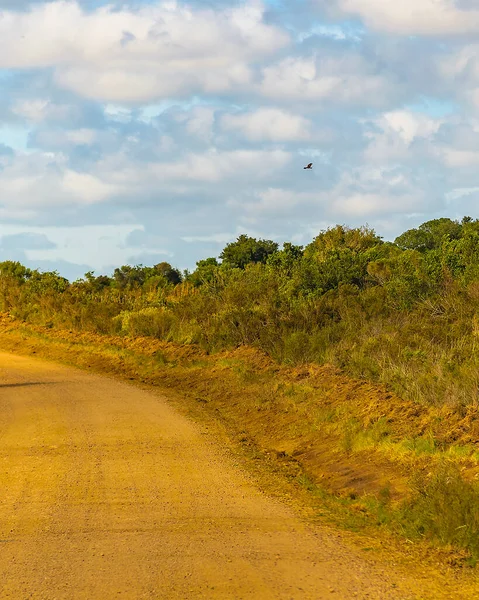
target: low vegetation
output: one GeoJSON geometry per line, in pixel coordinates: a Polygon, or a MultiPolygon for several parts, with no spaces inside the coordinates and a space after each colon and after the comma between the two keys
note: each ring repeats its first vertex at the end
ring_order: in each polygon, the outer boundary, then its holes
{"type": "Polygon", "coordinates": [[[373,522],[410,540],[424,538],[447,546],[464,549],[472,563],[479,557],[479,492],[476,476],[479,472],[479,357],[479,221],[466,217],[460,222],[444,218],[430,221],[399,236],[394,243],[384,241],[368,227],[352,229],[340,226],[322,232],[304,248],[286,242],[281,249],[272,241],[242,236],[225,247],[219,258],[202,259],[193,273],[181,273],[166,262],[152,267],[122,266],[110,276],[89,274],[72,284],[55,273],[39,273],[14,262],[0,262],[0,310],[17,320],[2,332],[61,343],[110,348],[123,371],[136,352],[144,356],[142,376],[147,379],[157,372],[161,385],[191,387],[191,395],[218,409],[227,420],[241,423],[247,434],[259,447],[297,464],[298,479],[341,500],[355,525],[373,522]]]}

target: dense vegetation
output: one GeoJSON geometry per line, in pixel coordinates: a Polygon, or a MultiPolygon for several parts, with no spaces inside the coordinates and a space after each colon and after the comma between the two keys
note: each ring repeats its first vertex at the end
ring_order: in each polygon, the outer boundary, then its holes
{"type": "MultiPolygon", "coordinates": [[[[421,411],[435,415],[435,426],[411,423],[411,430],[393,435],[394,426],[383,417],[388,407],[379,406],[368,427],[355,412],[354,403],[335,413],[322,410],[312,389],[289,386],[282,401],[293,402],[292,392],[297,389],[302,411],[309,411],[313,425],[330,436],[326,441],[334,451],[350,455],[365,449],[391,464],[408,465],[413,495],[396,507],[381,501],[377,512],[378,525],[391,524],[409,539],[427,534],[431,539],[466,548],[475,561],[479,559],[479,489],[477,478],[479,438],[469,426],[478,401],[479,379],[479,251],[479,221],[465,216],[460,223],[446,218],[432,220],[399,236],[394,243],[383,241],[372,229],[337,226],[321,233],[305,248],[286,242],[281,249],[271,240],[259,240],[243,235],[225,247],[219,257],[199,261],[193,273],[182,273],[166,262],[153,266],[121,266],[111,276],[88,274],[72,284],[54,272],[41,273],[10,261],[0,263],[0,310],[34,325],[121,336],[149,336],[179,344],[193,344],[210,354],[243,346],[256,346],[283,364],[332,363],[353,376],[386,383],[400,398],[422,404],[421,411]],[[441,427],[447,428],[457,417],[464,420],[460,436],[455,424],[447,435],[436,436],[441,427]],[[464,479],[463,468],[470,469],[464,479]]],[[[271,404],[271,389],[281,401],[281,385],[266,377],[263,389],[256,381],[255,397],[266,398],[262,412],[271,404]]],[[[241,365],[241,374],[254,381],[262,378],[241,365]]],[[[215,388],[210,381],[205,389],[213,397],[215,388]]]]}
{"type": "Polygon", "coordinates": [[[123,335],[144,335],[184,344],[197,344],[210,352],[247,344],[261,348],[278,361],[293,364],[308,362],[333,363],[353,375],[388,383],[400,396],[422,402],[468,405],[478,400],[479,362],[475,351],[479,333],[479,221],[466,217],[460,222],[444,218],[433,220],[400,235],[393,243],[384,241],[368,227],[352,229],[340,225],[321,233],[304,248],[286,242],[281,249],[272,241],[255,239],[244,235],[226,246],[219,257],[198,261],[196,271],[181,273],[166,262],[152,267],[126,266],[116,269],[111,277],[86,274],[84,279],[71,283],[54,272],[41,273],[10,261],[0,263],[0,308],[26,321],[37,324],[123,335]]]}

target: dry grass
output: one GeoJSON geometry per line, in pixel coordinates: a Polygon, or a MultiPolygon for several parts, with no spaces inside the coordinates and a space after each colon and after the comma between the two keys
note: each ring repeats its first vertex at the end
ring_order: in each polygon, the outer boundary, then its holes
{"type": "Polygon", "coordinates": [[[345,376],[336,367],[307,365],[300,367],[280,366],[261,351],[245,347],[210,355],[195,347],[170,344],[149,338],[131,338],[64,331],[21,324],[4,315],[0,320],[0,336],[2,349],[37,354],[56,360],[153,384],[177,392],[216,418],[221,418],[236,437],[254,445],[262,454],[281,462],[286,473],[321,498],[322,507],[350,528],[382,527],[413,539],[429,538],[432,542],[465,548],[472,561],[478,557],[476,514],[469,505],[479,506],[479,492],[474,482],[479,469],[476,445],[479,438],[478,414],[470,406],[461,414],[447,407],[422,406],[400,398],[385,387],[345,376]],[[456,470],[453,478],[444,475],[445,464],[456,470]]]}

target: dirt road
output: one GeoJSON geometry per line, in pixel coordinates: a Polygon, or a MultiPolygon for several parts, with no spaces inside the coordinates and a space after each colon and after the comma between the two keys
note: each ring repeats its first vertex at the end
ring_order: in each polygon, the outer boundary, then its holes
{"type": "Polygon", "coordinates": [[[351,548],[343,547],[334,532],[305,524],[286,507],[258,491],[228,453],[223,451],[197,426],[178,414],[161,396],[121,382],[37,360],[0,354],[0,598],[84,599],[139,598],[303,599],[350,598],[386,599],[427,597],[411,593],[408,582],[388,571],[387,576],[351,548]]]}

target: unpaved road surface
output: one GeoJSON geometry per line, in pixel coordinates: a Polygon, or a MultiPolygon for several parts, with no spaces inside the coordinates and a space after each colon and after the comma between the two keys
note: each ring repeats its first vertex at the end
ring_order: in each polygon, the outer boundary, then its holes
{"type": "Polygon", "coordinates": [[[385,574],[353,549],[345,547],[332,530],[316,528],[303,522],[291,510],[257,490],[248,475],[197,426],[178,414],[160,395],[127,384],[38,360],[0,354],[0,598],[84,599],[137,598],[305,599],[340,598],[394,599],[427,597],[412,593],[407,582],[396,579],[394,573],[385,574]]]}

